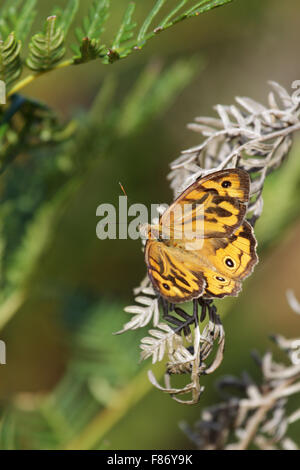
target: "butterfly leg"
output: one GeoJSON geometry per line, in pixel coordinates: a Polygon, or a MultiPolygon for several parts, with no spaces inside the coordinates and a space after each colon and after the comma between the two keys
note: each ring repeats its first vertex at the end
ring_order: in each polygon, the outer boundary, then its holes
{"type": "Polygon", "coordinates": [[[161,296],[160,295],[159,300],[160,301],[162,308],[162,315],[165,320],[169,313],[169,310],[171,310],[170,305],[172,305],[173,304],[169,304],[169,302],[161,296]]]}
{"type": "Polygon", "coordinates": [[[201,323],[205,320],[207,312],[207,311],[209,312],[210,305],[212,304],[213,300],[207,299],[203,299],[205,298],[201,297],[197,299],[198,303],[201,307],[201,311],[200,320],[201,323]]]}
{"type": "Polygon", "coordinates": [[[184,334],[186,337],[190,335],[191,335],[191,331],[190,326],[194,321],[194,316],[190,315],[184,311],[184,310],[179,307],[173,306],[174,308],[175,313],[180,317],[178,318],[170,314],[164,315],[164,319],[171,323],[171,324],[175,325],[174,331],[179,334],[180,334],[183,329],[184,334]]]}
{"type": "Polygon", "coordinates": [[[198,310],[198,299],[194,299],[193,302],[193,314],[195,325],[195,327],[197,327],[199,323],[198,310]]]}

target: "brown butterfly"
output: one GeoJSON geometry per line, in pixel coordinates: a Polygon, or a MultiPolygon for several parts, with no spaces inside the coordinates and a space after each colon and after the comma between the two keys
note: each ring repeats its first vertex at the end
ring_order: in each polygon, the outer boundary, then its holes
{"type": "Polygon", "coordinates": [[[148,274],[156,291],[168,301],[172,303],[185,302],[202,296],[206,298],[215,297],[223,297],[229,295],[237,295],[241,288],[241,281],[251,273],[258,260],[256,252],[256,240],[251,226],[245,219],[249,196],[250,178],[246,171],[238,169],[227,169],[212,173],[196,181],[186,189],[162,215],[157,226],[148,226],[147,242],[145,248],[145,258],[148,270],[148,274]]]}

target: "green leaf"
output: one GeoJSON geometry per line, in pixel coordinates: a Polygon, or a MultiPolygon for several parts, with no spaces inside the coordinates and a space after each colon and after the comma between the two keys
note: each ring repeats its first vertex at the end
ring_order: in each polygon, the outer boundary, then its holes
{"type": "Polygon", "coordinates": [[[16,40],[14,33],[11,33],[5,41],[0,41],[0,79],[5,82],[7,87],[17,79],[20,75],[22,70],[22,66],[20,56],[21,42],[16,40]]]}
{"type": "Polygon", "coordinates": [[[20,3],[24,0],[17,0],[13,1],[9,0],[5,0],[3,3],[3,4],[0,11],[1,16],[8,16],[10,11],[15,10],[19,7],[20,3]]]}
{"type": "Polygon", "coordinates": [[[63,9],[59,8],[55,8],[54,15],[57,16],[57,23],[58,27],[62,29],[64,31],[64,35],[66,36],[72,23],[77,12],[79,7],[79,0],[69,0],[69,1],[65,8],[63,9]]]}
{"type": "Polygon", "coordinates": [[[16,37],[22,41],[23,43],[30,31],[31,27],[36,15],[36,10],[35,8],[37,0],[26,0],[23,7],[18,16],[18,20],[15,27],[16,37]]]}
{"type": "Polygon", "coordinates": [[[7,450],[16,450],[16,434],[15,417],[9,408],[8,410],[5,411],[0,423],[0,448],[7,450]]]}
{"type": "Polygon", "coordinates": [[[83,39],[80,48],[80,56],[74,58],[74,63],[77,64],[83,63],[88,61],[93,60],[99,57],[101,53],[105,50],[105,47],[101,45],[99,41],[95,39],[91,39],[87,37],[83,39]]]}
{"type": "Polygon", "coordinates": [[[103,0],[101,1],[97,0],[93,2],[93,3],[90,9],[89,15],[88,19],[86,16],[84,23],[84,32],[88,37],[93,38],[99,38],[104,30],[104,25],[108,17],[110,1],[108,0],[103,0]]]}
{"type": "Polygon", "coordinates": [[[14,31],[15,32],[17,39],[19,39],[23,42],[26,38],[30,30],[36,14],[35,5],[36,7],[37,0],[30,0],[22,1],[18,0],[13,2],[10,0],[4,3],[4,5],[1,10],[0,17],[1,15],[0,24],[0,33],[3,39],[7,39],[6,38],[10,32],[14,31]]]}
{"type": "Polygon", "coordinates": [[[38,33],[32,37],[29,47],[30,53],[26,63],[29,68],[37,72],[51,69],[56,64],[62,59],[65,54],[64,39],[64,34],[62,30],[56,27],[56,16],[52,16],[47,18],[45,30],[45,33],[38,33]]]}
{"type": "MultiPolygon", "coordinates": [[[[135,8],[135,3],[131,2],[129,4],[118,32],[114,40],[112,45],[112,49],[114,50],[119,48],[121,44],[130,39],[133,37],[133,30],[136,26],[136,23],[132,21],[132,16],[134,12],[135,8]]],[[[126,54],[126,50],[122,52],[122,56],[123,58],[126,54]]]]}
{"type": "Polygon", "coordinates": [[[91,40],[95,38],[98,42],[97,47],[100,47],[100,37],[104,30],[104,26],[107,19],[108,18],[110,2],[109,0],[94,0],[89,10],[88,16],[84,17],[82,27],[76,28],[75,33],[77,39],[80,45],[73,45],[72,48],[75,54],[79,54],[80,48],[83,44],[83,41],[87,39],[91,40]]]}
{"type": "Polygon", "coordinates": [[[156,63],[150,64],[143,72],[140,76],[135,87],[128,96],[122,108],[118,128],[121,135],[127,134],[141,126],[153,116],[158,116],[165,112],[172,102],[174,98],[192,79],[199,67],[199,59],[193,57],[192,59],[178,61],[162,72],[160,65],[156,63]]]}
{"type": "Polygon", "coordinates": [[[175,8],[170,12],[166,15],[166,16],[161,22],[158,27],[158,28],[162,29],[166,27],[171,21],[174,16],[179,12],[188,1],[189,0],[181,0],[175,8]]]}
{"type": "Polygon", "coordinates": [[[156,0],[156,3],[144,21],[138,33],[137,38],[130,40],[132,38],[128,38],[128,42],[124,41],[123,48],[119,43],[120,50],[118,50],[120,57],[126,57],[133,49],[137,48],[141,49],[147,42],[150,38],[181,21],[182,21],[190,17],[199,15],[221,5],[232,2],[232,0],[203,0],[199,2],[192,2],[189,0],[182,0],[175,2],[168,2],[165,0],[156,0]],[[155,24],[155,21],[163,6],[168,6],[170,10],[162,19],[155,24]],[[184,9],[185,5],[189,8],[184,9]],[[194,3],[193,6],[189,4],[194,3]]]}
{"type": "Polygon", "coordinates": [[[143,44],[144,39],[145,41],[146,34],[149,28],[155,17],[158,13],[164,4],[166,0],[157,0],[157,1],[153,8],[144,22],[138,34],[137,43],[140,48],[143,44]]]}
{"type": "Polygon", "coordinates": [[[16,0],[13,4],[10,0],[6,0],[3,5],[0,11],[0,31],[1,37],[4,41],[6,39],[8,35],[14,28],[16,21],[17,16],[16,13],[20,3],[20,0],[16,0]]]}
{"type": "Polygon", "coordinates": [[[216,7],[221,6],[232,1],[233,0],[203,0],[199,2],[195,5],[195,6],[188,10],[185,14],[186,17],[196,16],[200,14],[208,11],[216,7]]]}

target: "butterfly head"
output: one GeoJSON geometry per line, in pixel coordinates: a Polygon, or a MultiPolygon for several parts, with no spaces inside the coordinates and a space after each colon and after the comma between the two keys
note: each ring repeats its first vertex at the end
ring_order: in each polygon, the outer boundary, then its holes
{"type": "Polygon", "coordinates": [[[142,239],[145,240],[151,239],[153,240],[157,240],[160,238],[159,235],[159,225],[151,225],[147,223],[143,224],[140,224],[139,227],[139,231],[142,239]]]}

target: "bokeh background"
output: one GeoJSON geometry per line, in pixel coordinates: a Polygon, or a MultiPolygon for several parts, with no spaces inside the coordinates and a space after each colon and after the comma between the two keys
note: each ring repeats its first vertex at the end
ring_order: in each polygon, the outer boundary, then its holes
{"type": "MultiPolygon", "coordinates": [[[[52,150],[38,151],[33,154],[22,153],[1,177],[0,188],[4,215],[6,242],[1,249],[21,243],[22,235],[27,234],[21,262],[10,270],[10,276],[17,278],[26,272],[26,255],[38,246],[42,238],[49,238],[10,306],[9,320],[0,332],[0,337],[7,344],[7,365],[0,365],[0,397],[3,416],[9,421],[5,442],[11,447],[16,439],[20,448],[36,448],[67,447],[121,449],[173,449],[194,448],[177,426],[181,419],[193,424],[203,407],[218,402],[215,380],[226,374],[239,374],[246,369],[255,378],[259,377],[250,355],[251,348],[262,352],[273,347],[269,339],[271,332],[293,337],[300,329],[300,319],[288,307],[285,291],[291,287],[300,300],[300,212],[299,203],[300,181],[300,140],[296,138],[289,158],[281,169],[269,178],[266,185],[264,212],[257,225],[260,262],[238,299],[219,301],[219,314],[223,315],[227,339],[225,359],[217,372],[203,380],[206,390],[200,404],[190,407],[178,404],[149,385],[146,372],[151,362],[139,363],[139,341],[142,333],[129,332],[124,337],[112,336],[128,319],[122,308],[133,301],[132,290],[146,274],[140,241],[124,240],[99,241],[96,237],[96,207],[103,202],[116,203],[121,192],[118,182],[122,182],[131,203],[171,202],[172,196],[166,178],[169,164],[181,150],[198,142],[198,136],[187,130],[186,124],[198,115],[213,115],[213,105],[220,103],[232,103],[235,96],[247,96],[265,102],[269,88],[267,80],[276,80],[289,90],[293,80],[300,79],[298,44],[300,5],[296,0],[236,0],[231,4],[181,23],[152,39],[144,49],[108,67],[96,61],[85,65],[58,70],[40,77],[21,92],[46,103],[58,112],[62,121],[78,120],[83,143],[77,145],[78,160],[83,161],[93,154],[93,164],[84,165],[70,192],[49,216],[46,208],[37,225],[27,228],[34,219],[39,200],[52,201],[60,186],[60,178],[51,166],[52,150]],[[134,133],[118,132],[112,142],[106,147],[107,120],[111,118],[111,110],[120,107],[142,75],[168,70],[178,59],[192,64],[186,82],[163,110],[150,117],[134,133]],[[105,85],[108,93],[114,82],[117,90],[98,123],[99,108],[94,104],[100,88],[105,85]],[[95,133],[88,134],[93,124],[95,133]]],[[[52,9],[51,2],[39,2],[36,26],[41,25],[52,9]]],[[[70,171],[67,150],[62,150],[55,162],[63,171],[70,171]]],[[[113,0],[117,23],[124,0],[113,0]]],[[[291,437],[299,443],[300,428],[295,425],[291,428],[291,437]]],[[[149,10],[150,0],[139,4],[139,14],[149,10]]],[[[143,108],[143,89],[138,104],[143,108]]],[[[4,266],[9,260],[3,255],[4,266]]],[[[89,0],[81,9],[88,8],[89,0]]]]}

